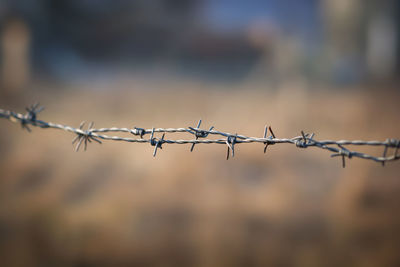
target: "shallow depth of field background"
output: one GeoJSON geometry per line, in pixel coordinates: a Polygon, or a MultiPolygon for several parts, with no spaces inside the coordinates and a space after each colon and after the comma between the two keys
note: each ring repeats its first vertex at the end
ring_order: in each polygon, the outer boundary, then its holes
{"type": "MultiPolygon", "coordinates": [[[[3,0],[0,4],[0,108],[23,112],[26,105],[39,101],[47,108],[38,118],[78,127],[81,121],[94,121],[96,127],[193,127],[201,117],[205,128],[215,126],[217,130],[261,137],[266,124],[271,125],[277,137],[295,137],[302,131],[316,133],[316,139],[384,140],[388,138],[399,138],[400,90],[398,77],[400,70],[400,6],[397,1],[327,0],[246,1],[218,0],[134,0],[59,0],[55,1],[3,0]]],[[[110,142],[90,144],[86,152],[74,152],[70,143],[74,136],[66,132],[34,128],[30,134],[9,121],[0,120],[0,266],[400,266],[400,162],[390,162],[384,167],[371,161],[351,159],[342,170],[341,160],[315,148],[301,149],[288,145],[271,145],[265,155],[261,144],[237,145],[235,157],[226,162],[226,145],[197,145],[191,154],[189,145],[165,145],[153,159],[151,145],[110,142]]],[[[183,134],[167,134],[166,139],[194,138],[183,134]]],[[[354,147],[381,156],[382,149],[354,147]]]]}

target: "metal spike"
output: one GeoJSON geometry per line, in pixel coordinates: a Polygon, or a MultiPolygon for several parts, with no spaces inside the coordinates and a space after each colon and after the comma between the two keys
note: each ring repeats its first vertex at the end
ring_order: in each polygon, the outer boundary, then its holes
{"type": "MultiPolygon", "coordinates": [[[[198,130],[201,124],[202,120],[200,119],[198,122],[196,129],[197,128],[198,130]]],[[[190,152],[192,152],[194,148],[195,144],[194,142],[191,147],[190,152]]],[[[198,140],[198,137],[196,133],[195,135],[195,139],[198,140]]]]}
{"type": "MultiPolygon", "coordinates": [[[[383,156],[384,160],[382,161],[382,165],[384,168],[385,164],[385,160],[388,148],[388,147],[389,146],[385,145],[383,153],[383,156]]],[[[389,140],[386,140],[387,143],[389,140]]]]}

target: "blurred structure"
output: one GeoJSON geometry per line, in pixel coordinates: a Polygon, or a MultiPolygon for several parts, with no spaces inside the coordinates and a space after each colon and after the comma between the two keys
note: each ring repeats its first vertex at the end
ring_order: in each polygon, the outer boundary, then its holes
{"type": "Polygon", "coordinates": [[[325,28],[323,32],[325,36],[324,52],[328,73],[332,73],[334,79],[343,82],[349,81],[353,82],[367,79],[372,80],[392,79],[399,71],[400,47],[398,43],[398,35],[400,31],[400,24],[398,19],[399,13],[399,6],[398,1],[389,0],[381,1],[376,1],[342,0],[334,1],[324,0],[322,6],[322,11],[325,28]]]}
{"type": "Polygon", "coordinates": [[[337,1],[323,0],[321,10],[324,29],[324,53],[323,57],[325,61],[322,66],[333,79],[343,83],[358,81],[362,76],[364,71],[363,66],[363,41],[362,18],[363,14],[366,10],[362,8],[363,1],[353,0],[339,0],[337,1]]]}
{"type": "Polygon", "coordinates": [[[380,1],[382,2],[373,3],[371,7],[370,14],[367,26],[367,34],[366,47],[367,51],[366,55],[368,71],[372,78],[384,80],[390,78],[399,73],[400,57],[400,28],[399,26],[400,22],[399,5],[398,1],[380,1]]]}
{"type": "Polygon", "coordinates": [[[28,27],[22,20],[14,19],[9,19],[2,25],[1,38],[1,79],[0,77],[1,84],[0,86],[7,95],[17,95],[23,91],[26,88],[30,78],[30,32],[28,27]]]}
{"type": "Polygon", "coordinates": [[[298,77],[303,77],[310,81],[321,81],[338,84],[353,84],[368,80],[391,80],[399,74],[399,3],[394,0],[377,1],[341,0],[300,0],[238,1],[216,0],[212,1],[188,0],[125,1],[121,0],[83,1],[73,0],[47,1],[5,0],[0,4],[0,20],[4,25],[7,14],[15,14],[21,17],[28,23],[33,35],[32,56],[36,77],[72,80],[84,76],[99,74],[104,77],[126,72],[167,70],[170,74],[177,73],[203,79],[238,80],[238,79],[271,81],[277,83],[298,77]]]}

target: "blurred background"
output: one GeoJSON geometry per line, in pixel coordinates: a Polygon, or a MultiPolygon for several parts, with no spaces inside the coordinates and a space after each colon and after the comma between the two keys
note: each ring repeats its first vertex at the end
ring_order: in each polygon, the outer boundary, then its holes
{"type": "MultiPolygon", "coordinates": [[[[400,11],[400,2],[395,0],[52,0],[0,0],[0,107],[22,113],[27,105],[40,101],[46,108],[39,118],[78,127],[81,121],[95,121],[97,127],[180,127],[195,126],[198,120],[203,118],[203,127],[261,137],[265,124],[271,125],[277,137],[293,137],[304,131],[315,132],[317,139],[351,139],[382,140],[399,137],[400,11]]],[[[352,158],[343,170],[339,158],[330,159],[328,152],[310,148],[305,150],[283,145],[271,146],[265,156],[261,144],[238,145],[235,158],[225,161],[226,145],[198,145],[191,154],[189,145],[165,145],[154,160],[151,145],[105,142],[101,145],[91,144],[86,152],[75,153],[70,145],[73,136],[62,131],[34,129],[31,135],[3,119],[0,130],[0,265],[5,266],[400,266],[400,248],[400,166],[398,162],[387,163],[384,168],[379,164],[352,158]]],[[[365,152],[381,154],[383,149],[361,148],[365,152]]],[[[167,138],[193,138],[192,136],[167,134],[167,138]]]]}

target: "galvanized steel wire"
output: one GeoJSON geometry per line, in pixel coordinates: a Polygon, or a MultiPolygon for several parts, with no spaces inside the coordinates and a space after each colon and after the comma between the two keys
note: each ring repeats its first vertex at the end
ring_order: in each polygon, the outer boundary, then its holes
{"type": "Polygon", "coordinates": [[[12,122],[20,124],[22,128],[31,131],[30,126],[42,128],[50,128],[63,130],[72,133],[76,135],[73,141],[77,152],[83,144],[85,151],[88,144],[93,141],[101,144],[102,140],[119,141],[135,143],[149,143],[154,147],[153,156],[155,156],[159,147],[161,149],[163,144],[192,144],[190,151],[193,151],[196,144],[223,144],[227,146],[227,153],[226,158],[235,156],[235,145],[246,143],[259,143],[263,144],[265,154],[269,145],[282,144],[292,144],[299,148],[317,147],[332,152],[331,157],[341,157],[343,167],[345,167],[345,158],[350,159],[354,157],[379,162],[383,165],[389,161],[394,161],[399,159],[398,151],[400,146],[400,139],[387,139],[383,141],[341,140],[336,141],[332,140],[323,140],[319,141],[314,138],[314,134],[307,134],[302,131],[300,135],[292,138],[277,138],[274,133],[271,127],[265,126],[263,137],[250,137],[238,134],[233,134],[216,130],[212,127],[208,129],[201,129],[201,119],[198,123],[196,127],[176,128],[157,128],[147,129],[134,127],[132,128],[93,128],[93,122],[89,124],[86,130],[84,128],[85,122],[82,122],[78,128],[76,128],[66,125],[39,120],[36,115],[44,109],[38,103],[27,108],[25,114],[13,112],[14,111],[0,109],[0,118],[4,118],[12,122]],[[350,145],[355,146],[379,146],[383,147],[383,152],[382,156],[375,156],[356,151],[352,151],[347,148],[345,148],[350,145]],[[165,139],[166,133],[188,133],[196,139],[165,139]],[[126,133],[134,135],[136,138],[105,135],[104,133],[126,133]],[[211,135],[221,137],[217,139],[204,139],[211,135]],[[161,138],[155,137],[155,133],[163,133],[161,138]],[[393,150],[392,154],[388,156],[389,149],[393,150]],[[147,139],[143,137],[150,135],[147,139]]]}

